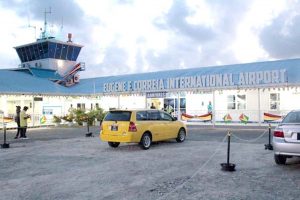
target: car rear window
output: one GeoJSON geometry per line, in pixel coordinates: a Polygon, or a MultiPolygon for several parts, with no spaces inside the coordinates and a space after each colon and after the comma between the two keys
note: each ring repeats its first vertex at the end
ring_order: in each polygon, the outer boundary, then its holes
{"type": "Polygon", "coordinates": [[[108,113],[104,119],[104,121],[130,121],[131,116],[131,112],[129,111],[112,111],[108,112],[108,113]]]}
{"type": "Polygon", "coordinates": [[[282,123],[300,123],[300,112],[291,112],[283,119],[282,123]]]}

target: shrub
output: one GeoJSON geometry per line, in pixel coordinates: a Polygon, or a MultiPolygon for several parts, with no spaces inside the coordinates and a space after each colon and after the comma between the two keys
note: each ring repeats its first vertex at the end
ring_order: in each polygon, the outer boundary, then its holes
{"type": "Polygon", "coordinates": [[[74,118],[74,116],[71,112],[70,114],[63,116],[62,119],[68,122],[72,122],[74,118]]]}
{"type": "Polygon", "coordinates": [[[61,122],[61,118],[55,115],[54,115],[52,120],[54,124],[55,123],[60,123],[61,122]]]}
{"type": "Polygon", "coordinates": [[[88,122],[89,125],[93,125],[93,124],[96,118],[99,121],[101,121],[103,118],[105,114],[102,108],[97,108],[96,110],[92,110],[86,113],[84,110],[78,109],[74,109],[73,112],[75,119],[76,122],[80,125],[82,125],[83,122],[88,122]]]}

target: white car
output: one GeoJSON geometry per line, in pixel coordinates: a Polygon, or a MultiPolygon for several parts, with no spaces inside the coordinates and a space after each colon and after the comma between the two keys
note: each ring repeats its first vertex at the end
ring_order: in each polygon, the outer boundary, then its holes
{"type": "Polygon", "coordinates": [[[300,110],[295,110],[290,112],[289,112],[279,125],[275,128],[273,136],[274,156],[275,162],[278,164],[285,164],[288,157],[289,158],[290,158],[294,156],[300,156],[300,110]]]}

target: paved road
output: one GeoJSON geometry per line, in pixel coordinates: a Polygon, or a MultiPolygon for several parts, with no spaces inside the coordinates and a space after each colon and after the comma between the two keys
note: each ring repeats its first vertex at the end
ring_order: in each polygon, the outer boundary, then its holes
{"type": "MultiPolygon", "coordinates": [[[[219,142],[223,140],[229,130],[234,134],[231,140],[232,142],[243,143],[256,143],[260,144],[268,143],[268,127],[250,127],[228,126],[223,126],[217,127],[208,126],[188,125],[188,130],[189,134],[187,140],[196,141],[214,141],[219,142]],[[257,140],[256,139],[263,134],[264,135],[257,140]]],[[[84,137],[87,132],[87,127],[70,127],[72,128],[64,127],[52,127],[50,128],[32,128],[27,130],[27,135],[30,139],[28,141],[43,141],[59,139],[67,139],[80,137],[84,137]]],[[[14,139],[15,134],[17,130],[7,130],[7,141],[10,143],[14,143],[20,141],[14,139]]],[[[94,127],[90,127],[90,131],[93,132],[94,136],[98,136],[101,128],[93,126],[94,127]]],[[[1,130],[0,135],[0,142],[3,143],[3,130],[1,130]]]]}
{"type": "MultiPolygon", "coordinates": [[[[226,136],[228,131],[229,131],[233,134],[231,138],[232,143],[233,142],[242,143],[255,143],[260,144],[268,143],[269,133],[268,127],[251,127],[229,126],[215,127],[209,126],[190,126],[192,125],[188,126],[189,134],[188,140],[197,141],[222,141],[225,136],[226,136]]],[[[272,130],[271,132],[271,137],[272,135],[272,130]]]]}
{"type": "Polygon", "coordinates": [[[232,173],[225,172],[220,170],[220,163],[226,162],[226,143],[221,143],[229,128],[237,136],[244,139],[253,139],[262,134],[265,128],[255,127],[218,127],[188,126],[190,134],[186,142],[178,143],[174,140],[155,144],[147,151],[141,150],[137,144],[122,144],[116,149],[108,147],[107,143],[101,141],[96,137],[99,132],[99,127],[90,128],[95,134],[94,138],[85,138],[86,129],[81,127],[69,128],[37,128],[28,130],[28,140],[14,140],[15,130],[9,130],[7,134],[11,149],[0,149],[0,199],[66,199],[79,200],[83,199],[136,200],[180,200],[185,199],[196,200],[201,199],[224,200],[230,199],[239,200],[248,200],[257,199],[261,200],[278,199],[299,199],[300,183],[300,159],[292,159],[288,161],[287,165],[281,166],[276,165],[273,158],[273,151],[264,150],[263,145],[267,139],[267,135],[254,143],[248,143],[244,141],[233,139],[231,157],[231,162],[237,164],[236,171],[232,173]]]}

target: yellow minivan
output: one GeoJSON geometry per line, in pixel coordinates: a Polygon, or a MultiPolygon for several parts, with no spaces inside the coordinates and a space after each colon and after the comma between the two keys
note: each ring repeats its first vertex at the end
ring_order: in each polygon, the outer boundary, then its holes
{"type": "Polygon", "coordinates": [[[113,110],[108,112],[103,120],[101,125],[100,136],[99,136],[102,141],[107,141],[110,147],[118,147],[120,143],[139,143],[142,149],[149,149],[152,142],[154,142],[171,139],[176,139],[177,142],[182,142],[185,140],[187,133],[186,125],[182,122],[173,117],[165,111],[153,109],[147,109],[143,110],[113,110]]]}

